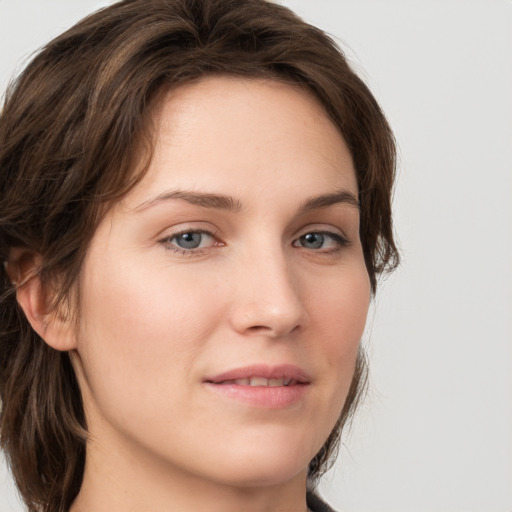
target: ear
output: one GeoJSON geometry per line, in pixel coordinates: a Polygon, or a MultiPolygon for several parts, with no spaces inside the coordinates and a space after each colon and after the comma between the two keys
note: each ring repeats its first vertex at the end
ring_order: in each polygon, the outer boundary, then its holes
{"type": "Polygon", "coordinates": [[[48,345],[59,351],[68,351],[76,348],[76,337],[71,316],[66,312],[50,310],[51,300],[51,293],[42,286],[40,271],[42,264],[42,257],[37,253],[27,249],[13,248],[9,255],[9,260],[6,265],[6,270],[11,281],[16,287],[16,294],[17,300],[31,326],[48,345]]]}

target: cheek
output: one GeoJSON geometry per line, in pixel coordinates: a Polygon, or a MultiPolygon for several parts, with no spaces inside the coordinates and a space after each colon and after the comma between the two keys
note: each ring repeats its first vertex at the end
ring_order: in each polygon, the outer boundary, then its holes
{"type": "Polygon", "coordinates": [[[149,407],[156,407],[164,394],[168,397],[171,388],[180,399],[180,394],[186,395],[187,379],[191,378],[190,369],[199,355],[204,344],[218,324],[221,309],[212,289],[203,286],[190,275],[174,270],[170,279],[168,269],[150,266],[104,265],[101,272],[86,274],[89,278],[84,284],[82,300],[81,325],[78,348],[89,385],[98,402],[104,401],[103,408],[107,408],[114,402],[128,406],[131,402],[135,408],[140,406],[141,401],[149,407]]]}
{"type": "Polygon", "coordinates": [[[334,345],[341,349],[341,345],[358,343],[364,330],[370,299],[370,285],[366,268],[361,264],[341,268],[337,274],[327,276],[319,283],[314,280],[307,285],[308,309],[312,318],[324,329],[332,334],[328,338],[342,342],[334,345]]]}
{"type": "Polygon", "coordinates": [[[180,268],[170,271],[164,267],[160,268],[146,264],[135,269],[130,268],[126,265],[112,265],[101,274],[96,273],[85,285],[86,293],[83,298],[82,318],[93,331],[110,332],[111,337],[118,344],[121,337],[121,347],[126,348],[130,345],[137,349],[160,344],[177,349],[198,337],[212,327],[211,319],[217,315],[215,307],[217,303],[214,291],[189,272],[180,272],[180,268]],[[204,308],[207,303],[210,308],[204,308]]]}
{"type": "Polygon", "coordinates": [[[332,278],[326,281],[322,287],[318,287],[310,293],[311,301],[309,306],[315,329],[319,334],[318,338],[326,368],[330,370],[329,374],[335,382],[334,388],[335,400],[343,402],[351,382],[361,339],[364,331],[370,300],[370,286],[368,276],[364,265],[358,265],[344,269],[338,278],[332,278]]]}

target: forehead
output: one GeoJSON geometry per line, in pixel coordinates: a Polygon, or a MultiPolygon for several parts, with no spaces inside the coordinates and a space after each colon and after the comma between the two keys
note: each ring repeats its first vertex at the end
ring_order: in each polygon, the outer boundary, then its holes
{"type": "Polygon", "coordinates": [[[155,143],[153,156],[147,174],[127,199],[133,204],[165,189],[181,188],[220,193],[228,193],[240,198],[251,192],[272,196],[272,192],[287,189],[292,195],[295,188],[307,189],[311,195],[343,187],[357,194],[357,184],[351,155],[342,136],[317,99],[309,92],[299,87],[271,80],[222,77],[210,77],[199,82],[182,86],[172,90],[162,97],[154,111],[155,143]]]}

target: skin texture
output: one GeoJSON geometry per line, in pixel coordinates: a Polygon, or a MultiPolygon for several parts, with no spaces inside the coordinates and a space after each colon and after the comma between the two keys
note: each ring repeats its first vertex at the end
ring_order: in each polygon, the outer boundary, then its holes
{"type": "Polygon", "coordinates": [[[70,350],[83,394],[90,437],[83,487],[71,511],[164,511],[305,511],[305,484],[308,464],[332,430],[348,393],[371,291],[359,239],[359,211],[347,198],[358,194],[352,159],[343,139],[318,102],[301,89],[270,81],[216,77],[169,92],[156,112],[156,149],[147,175],[102,221],[89,249],[81,276],[79,327],[67,323],[41,328],[46,341],[57,349],[70,350]],[[284,407],[257,406],[214,391],[204,381],[209,376],[252,364],[297,366],[309,375],[309,382],[299,399],[284,407]],[[177,232],[209,232],[191,237],[201,242],[197,248],[180,248],[177,232]],[[339,203],[314,207],[300,211],[312,198],[337,194],[339,203]],[[231,202],[219,200],[207,206],[189,196],[196,193],[230,196],[231,202]],[[302,238],[306,233],[325,233],[323,241],[317,236],[302,238]]]}

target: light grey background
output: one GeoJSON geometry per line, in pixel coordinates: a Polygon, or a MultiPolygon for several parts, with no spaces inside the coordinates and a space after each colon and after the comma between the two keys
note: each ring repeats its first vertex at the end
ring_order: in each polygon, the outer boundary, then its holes
{"type": "MultiPolygon", "coordinates": [[[[284,4],[335,36],[380,101],[391,122],[400,146],[400,175],[395,197],[396,225],[403,257],[403,267],[382,285],[372,313],[366,338],[372,366],[371,391],[341,451],[339,461],[322,485],[323,494],[335,507],[347,512],[512,512],[512,268],[512,0],[283,0],[284,4]]],[[[89,12],[109,2],[96,0],[0,0],[0,90],[4,90],[9,76],[24,65],[29,53],[89,12]]],[[[6,512],[22,511],[4,467],[0,469],[0,511],[6,512]]]]}

